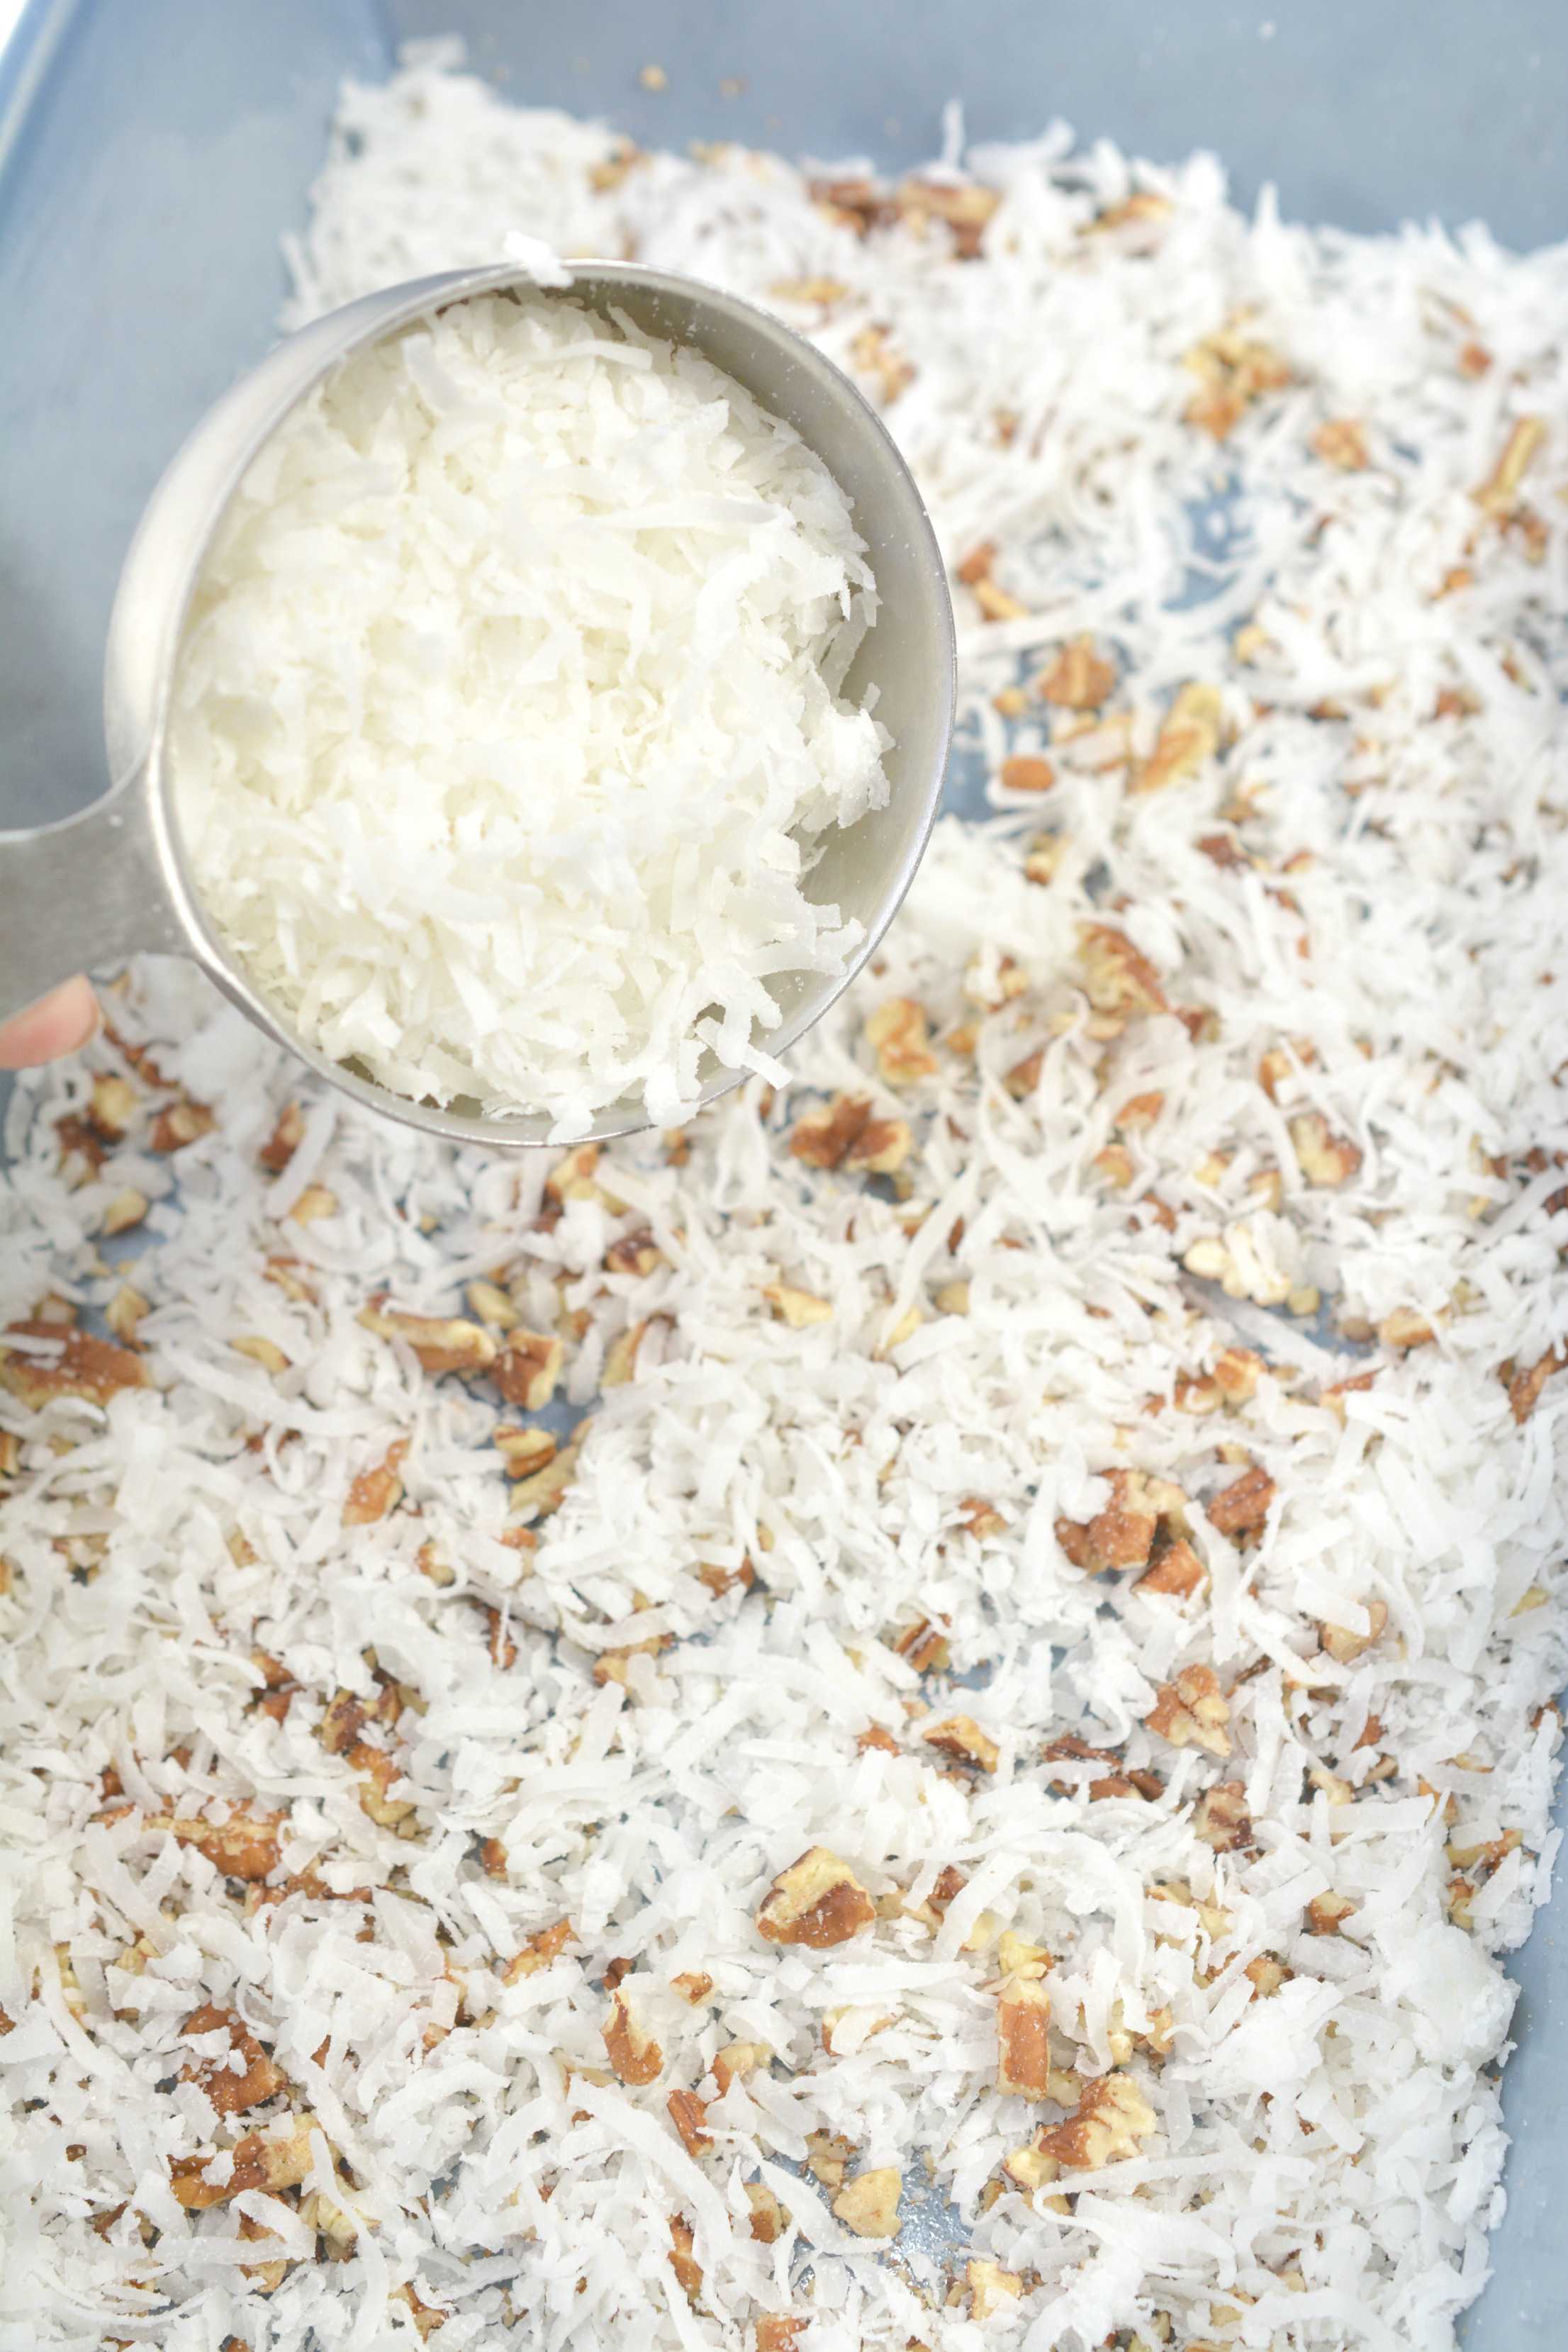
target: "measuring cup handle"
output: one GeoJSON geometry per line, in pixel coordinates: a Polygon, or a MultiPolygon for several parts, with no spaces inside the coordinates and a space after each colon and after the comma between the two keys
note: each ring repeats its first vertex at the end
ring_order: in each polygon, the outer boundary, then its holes
{"type": "Polygon", "coordinates": [[[100,800],[74,816],[45,826],[0,832],[0,1022],[8,1018],[78,971],[110,965],[139,950],[179,950],[187,944],[164,875],[147,770],[138,766],[100,800]]]}

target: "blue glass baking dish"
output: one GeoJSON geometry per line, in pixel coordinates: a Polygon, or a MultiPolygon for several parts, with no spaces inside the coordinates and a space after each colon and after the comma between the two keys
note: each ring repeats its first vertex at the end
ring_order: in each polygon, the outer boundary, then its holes
{"type": "MultiPolygon", "coordinates": [[[[1055,114],[1145,154],[1173,159],[1202,144],[1225,156],[1243,202],[1272,178],[1288,215],[1380,229],[1408,215],[1484,219],[1515,246],[1554,240],[1568,229],[1568,17],[1560,0],[795,0],[788,8],[712,0],[592,0],[571,10],[507,0],[32,0],[0,65],[0,820],[16,824],[67,814],[102,789],[100,664],[113,583],[138,511],[167,457],[213,396],[268,344],[283,284],[279,232],[300,223],[340,77],[384,72],[402,39],[457,31],[477,66],[530,101],[606,115],[650,144],[727,135],[827,157],[858,153],[901,164],[933,152],[942,102],[960,96],[975,136],[1026,136],[1055,114]],[[637,68],[655,59],[668,70],[665,90],[643,89],[637,68]]],[[[1557,2105],[1568,2062],[1568,1926],[1561,1892],[1519,1960],[1518,2053],[1506,2081],[1509,2210],[1492,2243],[1496,2274],[1461,2331],[1469,2352],[1561,2352],[1568,2343],[1568,2263],[1560,2215],[1568,2173],[1557,2105]]]]}

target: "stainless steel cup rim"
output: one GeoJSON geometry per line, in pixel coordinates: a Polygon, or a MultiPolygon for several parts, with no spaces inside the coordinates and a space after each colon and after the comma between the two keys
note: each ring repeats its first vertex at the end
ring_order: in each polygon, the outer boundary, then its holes
{"type": "MultiPolygon", "coordinates": [[[[148,503],[122,569],[109,633],[105,667],[105,731],[114,786],[105,798],[62,824],[0,835],[0,872],[11,912],[0,938],[0,1017],[20,1007],[79,967],[111,964],[143,948],[188,955],[253,1022],[325,1079],[365,1106],[444,1139],[515,1150],[549,1142],[553,1121],[545,1114],[505,1117],[416,1100],[392,1091],[310,1045],[267,1003],[208,920],[183,856],[166,746],[178,656],[191,601],[216,530],[253,459],[292,409],[349,354],[467,299],[508,291],[549,297],[531,270],[508,263],[410,280],[342,307],[286,338],[213,405],[176,455],[148,503]]],[[[956,697],[954,633],[941,551],[921,496],[884,422],[844,373],[780,320],[720,289],[640,264],[597,259],[570,262],[571,282],[559,292],[693,344],[803,433],[848,493],[878,579],[881,608],[849,675],[852,691],[893,666],[922,673],[902,712],[878,706],[894,723],[892,822],[875,812],[842,835],[880,854],[877,887],[863,892],[863,938],[843,974],[800,987],[765,1047],[784,1054],[835,1002],[873,952],[911,882],[937,814],[956,697]]],[[[606,1140],[650,1124],[641,1102],[625,1097],[598,1116],[584,1139],[606,1140]]],[[[741,1083],[743,1074],[715,1067],[701,1085],[702,1106],[741,1083]]]]}

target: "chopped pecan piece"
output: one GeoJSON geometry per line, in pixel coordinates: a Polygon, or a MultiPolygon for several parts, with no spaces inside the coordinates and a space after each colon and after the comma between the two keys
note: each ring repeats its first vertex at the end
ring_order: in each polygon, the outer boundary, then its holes
{"type": "Polygon", "coordinates": [[[589,1424],[586,1421],[580,1423],[571,1440],[540,1468],[526,1473],[513,1487],[511,1507],[514,1513],[530,1512],[542,1518],[557,1509],[574,1478],[589,1424]]]}
{"type": "Polygon", "coordinates": [[[1221,1758],[1228,1757],[1232,1748],[1227,1729],[1231,1711],[1212,1666],[1195,1664],[1182,1670],[1172,1682],[1160,1686],[1155,1706],[1145,1720],[1146,1727],[1178,1748],[1194,1744],[1221,1758]]]}
{"type": "Polygon", "coordinates": [[[1056,772],[1049,761],[1040,756],[1016,754],[1004,759],[1000,772],[1000,780],[1005,791],[1025,793],[1040,793],[1051,789],[1056,782],[1056,772]]]}
{"type": "Polygon", "coordinates": [[[891,1086],[905,1087],[935,1073],[938,1065],[929,1045],[929,1022],[923,1007],[911,998],[893,997],[881,1003],[867,1019],[865,1033],[883,1079],[891,1086]]]}
{"type": "Polygon", "coordinates": [[[1412,1309],[1403,1307],[1393,1310],[1377,1327],[1377,1337],[1383,1345],[1399,1352],[1405,1352],[1434,1342],[1436,1334],[1430,1322],[1412,1309]]]}
{"type": "Polygon", "coordinates": [[[713,1979],[705,1972],[683,1972],[671,1979],[673,1988],[689,2006],[695,2007],[703,2004],[713,1989],[713,1979]]]}
{"type": "Polygon", "coordinates": [[[1546,424],[1540,415],[1524,415],[1515,420],[1490,475],[1473,494],[1477,504],[1490,516],[1500,520],[1513,511],[1523,479],[1546,436],[1546,424]]]}
{"type": "Polygon", "coordinates": [[[1058,1541],[1071,1562],[1092,1575],[1147,1564],[1161,1528],[1184,1529],[1188,1523],[1185,1498],[1173,1482],[1140,1471],[1118,1469],[1104,1474],[1111,1490],[1110,1501],[1087,1524],[1058,1518],[1054,1528],[1058,1541]]]}
{"type": "Polygon", "coordinates": [[[1005,2269],[993,2262],[971,2258],[966,2262],[965,2275],[971,2320],[981,2323],[997,2315],[1010,2312],[1025,2292],[1022,2275],[1005,2269]]]}
{"type": "Polygon", "coordinates": [[[872,1724],[857,1736],[857,1748],[863,1753],[872,1748],[896,1755],[900,1752],[898,1740],[882,1726],[872,1724]]]}
{"type": "Polygon", "coordinates": [[[435,2330],[442,2326],[449,2314],[441,2307],[432,2305],[425,2302],[411,2283],[405,2282],[388,2290],[388,2299],[402,2302],[410,2314],[415,2329],[421,2340],[427,2342],[435,2330]]]}
{"type": "Polygon", "coordinates": [[[502,1458],[505,1474],[510,1480],[530,1479],[545,1469],[555,1458],[558,1449],[557,1440],[550,1432],[539,1428],[501,1425],[494,1429],[492,1441],[502,1458]]]}
{"type": "Polygon", "coordinates": [[[1027,1941],[1010,1929],[1004,1929],[998,1941],[998,1962],[1005,1978],[1037,1980],[1046,1975],[1053,1965],[1053,1957],[1047,1948],[1027,1941]]]}
{"type": "Polygon", "coordinates": [[[501,1982],[510,1985],[549,1968],[563,1951],[572,1934],[570,1920],[562,1919],[533,1934],[500,1971],[501,1982]]]}
{"type": "Polygon", "coordinates": [[[756,1574],[750,1559],[746,1557],[734,1570],[727,1570],[716,1564],[699,1563],[695,1571],[698,1579],[715,1598],[721,1598],[732,1589],[751,1590],[756,1582],[756,1574]]]}
{"type": "Polygon", "coordinates": [[[910,1131],[905,1120],[874,1117],[870,1097],[838,1094],[827,1107],[804,1113],[791,1134],[791,1154],[820,1169],[835,1169],[844,1164],[855,1171],[876,1174],[894,1173],[903,1163],[910,1148],[910,1131]]]}
{"type": "Polygon", "coordinates": [[[76,1398],[103,1407],[121,1390],[147,1385],[148,1374],[139,1355],[42,1316],[7,1326],[0,1334],[0,1386],[29,1409],[39,1410],[58,1398],[76,1398]],[[54,1342],[46,1351],[5,1344],[14,1340],[54,1342]]]}
{"type": "Polygon", "coordinates": [[[1053,882],[1059,869],[1068,846],[1067,841],[1059,835],[1043,834],[1035,837],[1028,846],[1024,862],[1025,877],[1031,883],[1044,887],[1053,882]]]}
{"type": "Polygon", "coordinates": [[[116,1074],[100,1073],[93,1078],[85,1118],[97,1135],[110,1144],[121,1139],[133,1123],[139,1108],[139,1096],[127,1079],[116,1074]]]}
{"type": "Polygon", "coordinates": [[[1045,1048],[1038,1048],[1018,1060],[1005,1075],[1005,1084],[1009,1094],[1016,1100],[1025,1100],[1034,1093],[1038,1084],[1045,1059],[1045,1048]]]}
{"type": "Polygon", "coordinates": [[[814,1845],[773,1881],[756,1916],[758,1931],[771,1942],[823,1948],[843,1943],[873,1924],[876,1914],[871,1898],[846,1864],[826,1848],[814,1845]]]}
{"type": "Polygon", "coordinates": [[[679,2284],[690,2300],[696,2301],[703,2287],[703,2273],[693,2254],[694,2234],[689,2222],[681,2216],[671,2217],[669,2226],[671,2247],[668,2261],[679,2284]]]}
{"type": "Polygon", "coordinates": [[[695,2157],[703,2149],[712,2145],[712,2136],[704,2127],[707,2111],[705,2103],[692,2092],[678,2089],[670,2094],[667,2102],[668,2111],[688,2155],[695,2157]]]}
{"type": "Polygon", "coordinates": [[[401,1438],[394,1443],[380,1464],[356,1475],[352,1483],[341,1514],[343,1527],[354,1527],[371,1524],[388,1517],[402,1498],[404,1490],[400,1469],[408,1451],[409,1441],[401,1438]]]}
{"type": "Polygon", "coordinates": [[[337,1197],[328,1187],[314,1183],[304,1188],[288,1213],[290,1220],[302,1226],[336,1216],[338,1207],[337,1197]]]}
{"type": "Polygon", "coordinates": [[[1249,1401],[1254,1396],[1264,1368],[1263,1360],[1252,1350],[1232,1346],[1223,1350],[1215,1360],[1213,1374],[1227,1404],[1239,1404],[1249,1401]]]}
{"type": "Polygon", "coordinates": [[[606,1351],[600,1381],[601,1389],[607,1389],[628,1384],[635,1376],[637,1353],[648,1328],[648,1318],[635,1323],[617,1335],[606,1351]]]}
{"type": "Polygon", "coordinates": [[[835,2189],[843,2186],[854,2148],[853,2143],[845,2136],[820,2129],[808,2134],[806,2141],[808,2169],[823,2186],[835,2189]]]}
{"type": "Polygon", "coordinates": [[[1320,1636],[1324,1651],[1339,1664],[1349,1664],[1358,1659],[1381,1638],[1388,1624],[1389,1611],[1386,1603],[1380,1599],[1373,1599],[1365,1604],[1370,1622],[1368,1631],[1361,1634],[1326,1620],[1319,1626],[1320,1636]]]}
{"type": "Polygon", "coordinates": [[[955,1763],[973,1767],[985,1773],[994,1772],[1001,1753],[997,1744],[968,1716],[961,1713],[921,1731],[921,1738],[955,1763]]]}
{"type": "Polygon", "coordinates": [[[1290,1045],[1268,1047],[1260,1057],[1258,1069],[1258,1081],[1271,1100],[1279,1100],[1281,1091],[1289,1092],[1299,1086],[1300,1069],[1317,1064],[1317,1052],[1308,1040],[1294,1040],[1290,1045]]]}
{"type": "Polygon", "coordinates": [[[126,1188],[113,1194],[100,1220],[100,1230],[105,1236],[113,1236],[135,1227],[145,1219],[150,1204],[146,1195],[135,1188],[126,1188]]]}
{"type": "Polygon", "coordinates": [[[1247,1850],[1254,1842],[1253,1823],[1246,1806],[1246,1787],[1241,1781],[1229,1781],[1211,1787],[1199,1800],[1194,1812],[1194,1832],[1218,1853],[1247,1850]]]}
{"type": "Polygon", "coordinates": [[[258,1157],[261,1166],[273,1173],[281,1172],[288,1165],[304,1135],[305,1121],[303,1113],[298,1102],[289,1101],[281,1110],[269,1139],[259,1149],[258,1157]]]}
{"type": "Polygon", "coordinates": [[[621,1237],[609,1244],[604,1261],[606,1270],[616,1274],[647,1276],[663,1261],[663,1253],[655,1241],[650,1229],[644,1228],[621,1237]]]}
{"type": "MultiPolygon", "coordinates": [[[[1003,2169],[1013,2182],[1030,2195],[1057,2179],[1061,2168],[1058,2159],[1042,2149],[1037,2140],[1010,2152],[1003,2160],[1003,2169]]],[[[1058,2200],[1062,2210],[1068,2210],[1064,2200],[1058,2200]]]]}
{"type": "Polygon", "coordinates": [[[1008,1977],[997,1997],[998,2091],[1040,2100],[1049,2095],[1051,2067],[1048,2031],[1051,2003],[1044,1986],[1034,1975],[1018,1974],[1008,1977]]]}
{"type": "Polygon", "coordinates": [[[1265,1952],[1248,1962],[1243,1971],[1254,1988],[1252,1999],[1271,1998],[1294,1973],[1277,1956],[1265,1952]]]}
{"type": "Polygon", "coordinates": [[[1332,1131],[1322,1114],[1315,1111],[1298,1115],[1289,1121],[1289,1131],[1300,1170],[1310,1186],[1335,1189],[1352,1178],[1362,1165],[1363,1154],[1354,1143],[1332,1131]]]}
{"type": "Polygon", "coordinates": [[[1115,689],[1116,675],[1113,666],[1098,652],[1090,636],[1079,636],[1060,649],[1050,665],[1036,681],[1036,691],[1048,704],[1076,711],[1098,710],[1115,689]]]}
{"type": "Polygon", "coordinates": [[[1310,445],[1313,453],[1324,462],[1341,470],[1351,471],[1365,470],[1369,461],[1363,429],[1359,421],[1350,418],[1331,418],[1318,427],[1311,436],[1310,445]]]}
{"type": "Polygon", "coordinates": [[[360,1324],[383,1339],[401,1339],[411,1347],[423,1370],[437,1378],[454,1372],[466,1376],[486,1371],[495,1362],[499,1346],[494,1337],[479,1324],[466,1319],[435,1318],[386,1308],[384,1293],[379,1293],[358,1317],[360,1324]]]}
{"type": "MultiPolygon", "coordinates": [[[[745,2192],[750,2207],[750,2235],[763,2243],[774,2243],[783,2235],[787,2223],[782,2206],[773,2191],[762,2183],[746,2183],[745,2192]]],[[[758,2346],[763,2343],[762,2332],[766,2321],[758,2319],[758,2346]]],[[[792,2326],[804,2323],[790,2322],[792,2326]]],[[[793,2336],[786,2340],[793,2344],[793,2336]]]]}
{"type": "MultiPolygon", "coordinates": [[[[797,2352],[800,2333],[808,2324],[810,2315],[762,2314],[755,2320],[755,2352],[797,2352]]],[[[761,2236],[757,2224],[753,2189],[748,2186],[747,2195],[753,2200],[752,2233],[761,2236]]]]}
{"type": "Polygon", "coordinates": [[[1532,1413],[1547,1381],[1553,1374],[1568,1366],[1568,1349],[1552,1349],[1526,1369],[1517,1369],[1511,1359],[1503,1368],[1501,1376],[1507,1388],[1510,1410],[1515,1423],[1522,1424],[1532,1413]]]}
{"type": "Polygon", "coordinates": [[[602,1154],[602,1146],[594,1141],[574,1146],[552,1164],[544,1187],[546,1200],[560,1207],[572,1199],[583,1199],[603,1204],[606,1197],[595,1180],[595,1172],[602,1154]]]}
{"type": "Polygon", "coordinates": [[[105,1320],[118,1340],[132,1348],[136,1343],[136,1332],[141,1321],[150,1310],[151,1303],[144,1296],[131,1286],[122,1284],[117,1289],[105,1312],[105,1320]]]}
{"type": "Polygon", "coordinates": [[[1079,953],[1086,976],[1086,992],[1092,1006],[1100,1012],[1119,1017],[1169,1010],[1153,968],[1121,930],[1101,924],[1081,925],[1079,953]]]}
{"type": "Polygon", "coordinates": [[[845,298],[850,289],[843,281],[825,275],[775,281],[768,289],[773,298],[803,305],[830,307],[845,298]]]}
{"type": "Polygon", "coordinates": [[[509,1294],[495,1282],[486,1279],[474,1279],[465,1286],[465,1298],[472,1316],[489,1329],[505,1331],[515,1328],[521,1318],[509,1294]]]}
{"type": "Polygon", "coordinates": [[[828,1106],[805,1111],[796,1121],[790,1139],[791,1154],[810,1165],[823,1170],[837,1168],[871,1118],[872,1105],[869,1096],[840,1093],[835,1095],[828,1106]]]}
{"type": "Polygon", "coordinates": [[[922,1616],[900,1631],[893,1639],[892,1646],[920,1674],[944,1672],[951,1661],[951,1650],[942,1626],[922,1616]]]}
{"type": "Polygon", "coordinates": [[[1200,388],[1184,409],[1184,421],[1210,434],[1217,441],[1225,441],[1248,410],[1264,394],[1283,389],[1290,381],[1290,370],[1284,359],[1268,346],[1244,334],[1242,321],[1236,321],[1195,344],[1184,355],[1184,364],[1200,378],[1200,388]]]}
{"type": "Polygon", "coordinates": [[[1154,1552],[1147,1571],[1136,1580],[1139,1591],[1185,1599],[1201,1588],[1206,1573],[1195,1550],[1184,1538],[1177,1538],[1154,1552]]]}
{"type": "Polygon", "coordinates": [[[912,364],[895,349],[888,327],[873,323],[859,329],[850,344],[850,357],[857,369],[877,377],[882,406],[890,406],[913,380],[916,372],[912,364]]]}
{"type": "Polygon", "coordinates": [[[235,1810],[227,1822],[219,1824],[196,1817],[148,1816],[143,1822],[144,1831],[172,1833],[180,1844],[195,1846],[225,1875],[248,1881],[264,1880],[278,1865],[280,1815],[254,1815],[242,1808],[235,1810]]]}
{"type": "Polygon", "coordinates": [[[183,1097],[153,1118],[148,1139],[152,1150],[167,1155],[183,1149],[211,1131],[216,1124],[215,1115],[208,1106],[183,1097]]]}
{"type": "Polygon", "coordinates": [[[661,2046],[637,2021],[624,1991],[617,1986],[612,1993],[610,2014],[603,2029],[603,2037],[613,2071],[622,2083],[631,2085],[644,2086],[655,2081],[663,2068],[664,2055],[661,2046]]]}
{"type": "Polygon", "coordinates": [[[832,1320],[833,1309],[829,1302],[792,1286],[782,1284],[763,1285],[762,1295],[773,1307],[776,1315],[793,1329],[832,1320]]]}
{"type": "Polygon", "coordinates": [[[1002,1533],[1007,1526],[1005,1517],[982,1496],[971,1496],[963,1498],[960,1506],[960,1518],[965,1531],[982,1539],[1002,1533]]]}
{"type": "Polygon", "coordinates": [[[321,2128],[312,2115],[289,2116],[282,2132],[268,2129],[247,2132],[234,2147],[232,2171],[221,2186],[210,2184],[202,2177],[214,2159],[201,2156],[175,2158],[171,2165],[171,2183],[175,2200],[187,2210],[203,2211],[253,2189],[272,2195],[302,2184],[312,2168],[311,2137],[321,2128]]]}
{"type": "Polygon", "coordinates": [[[765,2044],[748,2041],[732,2042],[718,2050],[712,2063],[712,2071],[721,2096],[727,2094],[735,2081],[742,2080],[760,2068],[765,2068],[771,2063],[771,2053],[765,2044]]]}
{"type": "Polygon", "coordinates": [[[1163,1109],[1165,1099],[1163,1091],[1152,1090],[1140,1093],[1129,1097],[1113,1116],[1113,1124],[1122,1134],[1142,1131],[1156,1123],[1163,1109]]]}
{"type": "Polygon", "coordinates": [[[1353,1914],[1357,1906],[1346,1897],[1330,1893],[1311,1898],[1307,1906],[1307,1932],[1316,1936],[1338,1936],[1341,1932],[1344,1920],[1353,1914]]]}
{"type": "Polygon", "coordinates": [[[391,1798],[389,1791],[393,1783],[402,1776],[395,1759],[385,1751],[359,1741],[348,1752],[348,1761],[361,1777],[360,1803],[364,1813],[380,1826],[399,1830],[405,1835],[411,1834],[416,1806],[411,1800],[391,1798]]]}
{"type": "Polygon", "coordinates": [[[206,2094],[218,2115],[226,2116],[255,2106],[277,2095],[286,2085],[286,2078],[259,2042],[232,2010],[207,2003],[192,2013],[182,2030],[186,2038],[222,2031],[227,2034],[228,2048],[219,2056],[191,2061],[182,2071],[182,2080],[197,2084],[206,2094]]]}
{"type": "Polygon", "coordinates": [[[853,2234],[872,2239],[889,2239],[897,2234],[899,2208],[902,2187],[901,2173],[897,2167],[884,2167],[863,2172],[848,2181],[833,2200],[833,2213],[853,2234]]]}
{"type": "Polygon", "coordinates": [[[948,185],[912,179],[900,186],[894,200],[898,217],[922,235],[930,218],[934,217],[952,228],[954,257],[960,260],[974,259],[981,254],[984,229],[1001,201],[998,191],[973,182],[948,185]]]}
{"type": "Polygon", "coordinates": [[[1132,2076],[1118,2070],[1085,2084],[1074,2114],[1059,2126],[1037,2134],[1038,2148],[1068,2169],[1091,2170],[1136,2155],[1139,2142],[1151,2135],[1156,2127],[1156,2115],[1132,2076]]]}
{"type": "Polygon", "coordinates": [[[1218,1532],[1234,1539],[1258,1534],[1263,1528],[1276,1489],[1275,1482],[1266,1470],[1255,1465],[1209,1503],[1206,1515],[1218,1532]]]}
{"type": "Polygon", "coordinates": [[[1160,730],[1151,756],[1136,769],[1131,786],[1133,793],[1147,793],[1186,780],[1196,774],[1219,749],[1223,707],[1217,688],[1193,680],[1180,688],[1160,730]]]}
{"type": "Polygon", "coordinates": [[[973,593],[984,618],[991,621],[1003,622],[1028,617],[1029,608],[987,574],[973,584],[973,593]]]}
{"type": "Polygon", "coordinates": [[[563,1344],[558,1338],[518,1328],[507,1333],[490,1368],[490,1377],[505,1402],[528,1412],[541,1411],[553,1396],[563,1362],[563,1344]]]}

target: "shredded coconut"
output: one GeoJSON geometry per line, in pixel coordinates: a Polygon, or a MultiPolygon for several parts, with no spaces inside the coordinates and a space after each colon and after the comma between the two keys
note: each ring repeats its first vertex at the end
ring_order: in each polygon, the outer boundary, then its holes
{"type": "Polygon", "coordinates": [[[785,971],[839,972],[862,932],[808,887],[822,835],[887,801],[880,726],[836,690],[875,608],[875,586],[843,492],[799,436],[704,359],[560,299],[476,299],[353,355],[286,421],[255,462],[225,519],[199,584],[181,661],[171,740],[181,824],[203,900],[253,981],[296,1034],[412,1097],[550,1115],[565,1140],[624,1097],[666,1125],[694,1109],[706,1049],[728,1070],[756,1067],[757,1043],[783,1017],[768,983],[785,971]]]}
{"type": "Polygon", "coordinates": [[[1500,2207],[1509,1951],[1546,1891],[1564,1659],[1568,1171],[1561,576],[1568,446],[1520,424],[1562,414],[1567,254],[1506,257],[1480,234],[1359,239],[1237,216],[1210,163],[1165,174],[1054,136],[889,190],[856,167],[804,175],[770,158],[638,156],[595,127],[526,113],[426,57],[383,89],[351,89],[299,269],[301,310],[489,251],[517,222],[563,251],[625,247],[784,302],[889,399],[959,579],[967,740],[993,820],[944,824],[879,960],[795,1055],[787,1095],[757,1081],[677,1134],[507,1163],[387,1129],[317,1090],[184,969],[142,967],[87,1060],[23,1080],[10,1117],[0,1422],[0,2063],[10,2100],[0,2325],[28,2347],[587,2347],[837,2352],[1219,2345],[1449,2352],[1500,2207]]]}

